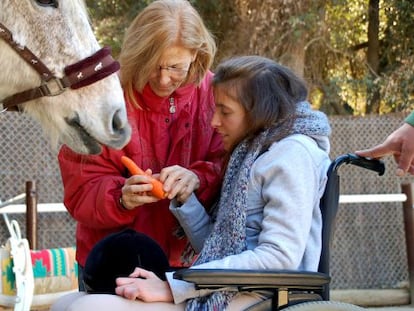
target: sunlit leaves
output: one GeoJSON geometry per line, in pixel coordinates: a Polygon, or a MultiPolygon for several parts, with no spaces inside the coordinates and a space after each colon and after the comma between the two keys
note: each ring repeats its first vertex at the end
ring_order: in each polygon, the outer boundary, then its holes
{"type": "MultiPolygon", "coordinates": [[[[371,91],[379,89],[380,95],[380,113],[414,109],[414,0],[379,0],[379,18],[380,62],[378,72],[373,75],[367,63],[368,30],[368,14],[369,0],[208,0],[190,0],[200,13],[208,27],[215,36],[219,47],[215,64],[228,56],[246,54],[257,54],[269,57],[286,64],[303,73],[309,85],[314,105],[330,113],[346,113],[365,114],[367,100],[372,96],[371,91]]],[[[152,0],[86,0],[92,19],[95,32],[101,44],[110,45],[113,49],[115,56],[119,53],[125,30],[139,11],[152,0]]]]}

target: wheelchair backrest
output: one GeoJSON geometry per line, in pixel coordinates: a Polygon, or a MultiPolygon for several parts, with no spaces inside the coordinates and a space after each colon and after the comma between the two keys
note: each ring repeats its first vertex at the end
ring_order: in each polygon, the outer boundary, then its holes
{"type": "Polygon", "coordinates": [[[379,160],[369,159],[360,157],[354,154],[345,154],[338,157],[332,161],[327,172],[328,181],[324,193],[320,201],[320,205],[322,217],[322,248],[318,271],[319,272],[329,275],[330,245],[333,238],[333,230],[335,226],[335,219],[338,211],[340,190],[340,179],[338,171],[342,164],[352,164],[367,169],[375,171],[381,176],[385,171],[385,166],[383,162],[379,160]]]}

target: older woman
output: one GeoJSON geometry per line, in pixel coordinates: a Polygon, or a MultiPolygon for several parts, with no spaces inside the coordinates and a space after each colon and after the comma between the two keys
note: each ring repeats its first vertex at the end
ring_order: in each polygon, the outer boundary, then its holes
{"type": "Polygon", "coordinates": [[[100,240],[112,233],[130,228],[152,237],[168,256],[170,266],[175,268],[188,266],[192,262],[194,252],[178,222],[168,209],[170,199],[186,200],[193,191],[207,208],[214,199],[220,186],[223,148],[221,138],[210,124],[214,111],[214,103],[211,85],[212,74],[209,70],[216,50],[215,42],[195,9],[186,0],[159,0],[151,3],[136,17],[126,33],[119,60],[121,65],[120,76],[126,99],[128,116],[133,132],[130,143],[122,150],[105,149],[100,156],[82,156],[74,153],[64,145],[60,151],[59,160],[64,188],[64,203],[70,213],[77,221],[76,243],[77,251],[76,258],[80,266],[79,283],[82,290],[82,268],[91,249],[100,240]],[[150,194],[152,186],[147,176],[131,176],[121,162],[121,155],[127,155],[142,168],[151,172],[162,181],[169,197],[160,200],[150,194]]]}

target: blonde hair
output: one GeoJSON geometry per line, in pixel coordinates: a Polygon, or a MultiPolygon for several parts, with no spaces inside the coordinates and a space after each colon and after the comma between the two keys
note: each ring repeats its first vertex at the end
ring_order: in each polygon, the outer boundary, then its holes
{"type": "Polygon", "coordinates": [[[141,92],[148,81],[151,74],[155,69],[162,54],[166,49],[174,45],[188,49],[192,52],[196,52],[196,57],[190,68],[187,78],[184,84],[189,82],[199,84],[212,65],[216,49],[216,45],[213,37],[206,27],[200,15],[187,0],[158,0],[151,3],[138,14],[128,29],[125,35],[119,59],[121,66],[120,75],[121,83],[127,98],[135,102],[133,94],[134,89],[141,92]]]}

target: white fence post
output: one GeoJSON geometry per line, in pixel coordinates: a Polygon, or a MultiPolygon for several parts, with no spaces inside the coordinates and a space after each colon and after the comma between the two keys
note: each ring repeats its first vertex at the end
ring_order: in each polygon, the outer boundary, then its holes
{"type": "Polygon", "coordinates": [[[413,191],[414,183],[405,183],[401,185],[402,191],[406,196],[407,198],[405,202],[403,202],[403,207],[404,223],[406,243],[407,258],[409,277],[409,284],[410,304],[413,305],[414,303],[414,220],[413,191]]]}

